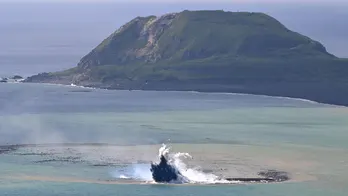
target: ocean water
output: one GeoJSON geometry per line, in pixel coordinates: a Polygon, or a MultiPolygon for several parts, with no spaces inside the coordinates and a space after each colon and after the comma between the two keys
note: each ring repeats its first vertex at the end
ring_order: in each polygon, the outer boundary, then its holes
{"type": "MultiPolygon", "coordinates": [[[[302,195],[306,196],[347,195],[348,167],[348,108],[320,104],[302,100],[261,96],[226,94],[211,94],[191,92],[168,92],[112,91],[52,85],[32,84],[0,84],[0,145],[21,144],[57,144],[41,146],[28,146],[0,155],[0,195],[4,196],[117,195],[179,195],[202,196],[206,195],[271,196],[302,195]],[[200,167],[203,172],[225,177],[254,177],[260,170],[275,169],[288,172],[292,178],[289,182],[273,184],[187,185],[162,185],[143,182],[149,178],[149,163],[157,159],[158,149],[162,143],[168,144],[174,152],[188,152],[193,156],[193,160],[185,160],[189,168],[200,167]],[[121,176],[132,176],[140,179],[135,181],[121,180],[121,176]],[[72,143],[77,145],[62,146],[61,143],[72,143]]],[[[0,77],[7,77],[16,74],[27,76],[42,72],[61,70],[75,66],[81,58],[121,25],[138,16],[157,15],[185,10],[212,9],[218,10],[267,12],[293,30],[306,35],[323,43],[329,51],[340,57],[347,57],[347,47],[346,3],[332,5],[264,4],[189,3],[168,5],[164,3],[111,4],[97,3],[22,3],[0,3],[0,77]]]]}
{"type": "Polygon", "coordinates": [[[346,195],[348,175],[348,108],[321,104],[308,101],[264,96],[186,92],[113,91],[66,86],[35,84],[0,84],[0,144],[36,144],[79,143],[79,146],[27,146],[11,152],[0,155],[0,195],[27,195],[31,196],[64,195],[228,195],[339,195],[346,195]],[[193,160],[186,160],[190,168],[199,166],[206,172],[227,177],[249,177],[264,169],[275,169],[288,172],[292,178],[290,182],[271,184],[189,185],[170,185],[148,184],[141,181],[123,181],[118,178],[122,175],[137,175],[143,178],[148,174],[149,163],[156,159],[159,146],[165,142],[176,152],[188,152],[193,156],[193,160]]]}

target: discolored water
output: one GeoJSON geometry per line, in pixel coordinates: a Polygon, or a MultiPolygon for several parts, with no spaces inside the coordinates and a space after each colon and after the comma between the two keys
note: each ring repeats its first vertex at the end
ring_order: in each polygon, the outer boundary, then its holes
{"type": "Polygon", "coordinates": [[[261,96],[226,94],[214,94],[186,92],[111,91],[51,85],[25,84],[0,84],[0,144],[27,144],[78,143],[82,145],[60,146],[29,146],[4,154],[0,154],[0,191],[1,195],[126,195],[299,195],[346,195],[348,175],[348,110],[343,107],[337,107],[299,100],[261,96]],[[120,175],[146,175],[148,164],[156,158],[161,143],[169,143],[175,152],[188,152],[194,157],[186,163],[191,167],[200,166],[203,171],[226,177],[238,177],[255,176],[259,170],[276,169],[289,172],[292,178],[289,182],[277,184],[239,185],[157,185],[117,179],[120,175]],[[90,143],[101,143],[109,145],[94,145],[90,143]]]}

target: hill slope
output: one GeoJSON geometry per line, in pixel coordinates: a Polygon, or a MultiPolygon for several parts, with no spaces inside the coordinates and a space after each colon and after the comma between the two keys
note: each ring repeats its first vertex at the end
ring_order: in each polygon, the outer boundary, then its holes
{"type": "Polygon", "coordinates": [[[322,44],[288,29],[275,19],[267,15],[261,13],[210,11],[185,11],[180,13],[169,14],[159,17],[152,16],[146,17],[137,17],[117,30],[83,58],[75,68],[61,72],[41,74],[27,78],[26,82],[43,82],[68,84],[73,83],[79,85],[115,89],[184,90],[235,92],[263,94],[306,98],[324,102],[348,105],[347,75],[348,71],[348,60],[339,59],[328,53],[322,44]],[[341,98],[333,97],[331,93],[341,93],[341,98]]]}

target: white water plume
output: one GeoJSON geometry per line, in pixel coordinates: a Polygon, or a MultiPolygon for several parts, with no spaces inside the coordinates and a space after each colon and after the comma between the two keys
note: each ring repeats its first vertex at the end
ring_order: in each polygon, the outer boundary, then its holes
{"type": "MultiPolygon", "coordinates": [[[[170,153],[170,148],[163,144],[159,151],[159,155],[158,153],[159,158],[164,155],[169,164],[176,168],[179,173],[179,178],[177,183],[200,183],[205,184],[228,183],[236,183],[238,182],[233,182],[222,179],[215,175],[210,173],[206,173],[202,171],[198,168],[191,168],[186,165],[184,161],[186,159],[192,159],[192,156],[188,153],[176,152],[178,153],[170,153]]],[[[150,165],[138,164],[134,164],[129,167],[126,172],[122,174],[118,172],[112,174],[114,177],[123,179],[128,178],[147,181],[153,181],[150,169],[150,165]]]]}
{"type": "Polygon", "coordinates": [[[190,168],[185,164],[184,160],[187,159],[192,159],[193,157],[188,153],[176,152],[178,153],[170,153],[170,148],[163,144],[161,148],[159,150],[159,156],[163,156],[167,159],[169,164],[173,165],[181,174],[183,178],[181,183],[232,183],[228,181],[221,179],[217,176],[213,174],[209,173],[206,173],[202,171],[198,168],[190,168]]]}
{"type": "Polygon", "coordinates": [[[111,176],[112,174],[112,177],[120,179],[131,179],[143,181],[153,181],[151,172],[149,168],[150,168],[150,165],[148,164],[133,164],[121,169],[123,171],[116,170],[112,171],[111,176]]]}

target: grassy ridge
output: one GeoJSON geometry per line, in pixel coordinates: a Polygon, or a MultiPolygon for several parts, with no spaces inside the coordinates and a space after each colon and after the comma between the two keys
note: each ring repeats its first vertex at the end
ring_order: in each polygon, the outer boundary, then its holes
{"type": "Polygon", "coordinates": [[[348,60],[338,58],[328,53],[322,44],[305,36],[289,30],[277,20],[265,14],[261,13],[210,11],[186,11],[179,13],[166,15],[159,17],[138,17],[123,26],[107,38],[81,60],[77,67],[62,72],[41,74],[28,78],[26,82],[74,83],[80,85],[117,89],[193,90],[206,91],[240,92],[305,98],[324,102],[348,105],[348,76],[348,60]]]}

